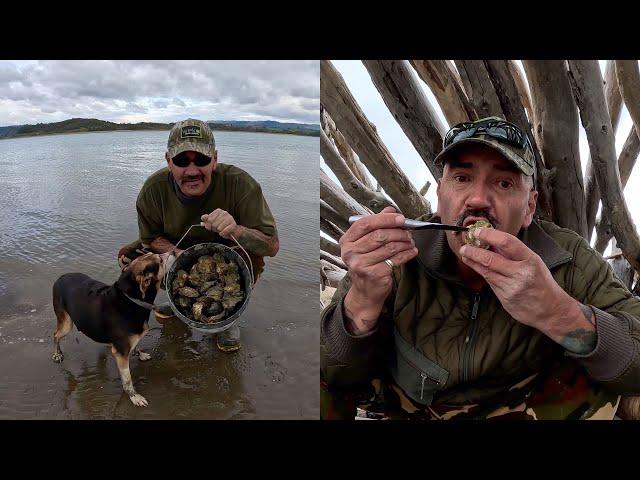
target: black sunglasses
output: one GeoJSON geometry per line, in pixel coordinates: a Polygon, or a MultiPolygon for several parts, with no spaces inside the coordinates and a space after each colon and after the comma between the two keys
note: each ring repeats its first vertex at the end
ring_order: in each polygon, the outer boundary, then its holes
{"type": "MultiPolygon", "coordinates": [[[[185,168],[190,164],[192,160],[190,160],[185,151],[173,157],[172,160],[174,165],[181,168],[185,168]]],[[[198,152],[197,152],[194,160],[193,161],[194,164],[199,167],[203,167],[209,165],[212,158],[198,152]]]]}
{"type": "Polygon", "coordinates": [[[502,142],[510,144],[519,148],[530,150],[533,154],[533,149],[527,136],[515,125],[509,122],[502,120],[487,119],[475,122],[467,122],[458,124],[451,128],[445,136],[443,143],[444,148],[460,140],[473,137],[477,134],[485,134],[502,142]]]}

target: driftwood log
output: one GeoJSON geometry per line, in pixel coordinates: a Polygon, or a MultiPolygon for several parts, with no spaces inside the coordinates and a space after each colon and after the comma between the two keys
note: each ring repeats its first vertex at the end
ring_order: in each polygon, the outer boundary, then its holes
{"type": "Polygon", "coordinates": [[[516,84],[507,60],[484,60],[485,67],[497,95],[505,119],[519,126],[530,139],[535,157],[536,166],[539,180],[537,185],[538,195],[537,216],[549,221],[553,218],[552,203],[549,197],[548,186],[543,180],[547,178],[547,173],[536,143],[536,139],[532,134],[532,130],[516,84]]]}
{"type": "Polygon", "coordinates": [[[428,201],[422,197],[397,164],[377,133],[374,127],[366,117],[348,89],[342,77],[329,61],[321,60],[321,102],[346,140],[381,186],[399,208],[403,214],[410,218],[415,218],[431,211],[428,201]]]}
{"type": "Polygon", "coordinates": [[[612,124],[606,106],[602,79],[597,61],[569,60],[569,79],[580,113],[581,122],[586,133],[599,191],[601,195],[603,215],[606,214],[610,220],[612,231],[616,238],[618,246],[636,271],[640,271],[640,241],[623,195],[617,165],[612,124]]]}
{"type": "Polygon", "coordinates": [[[505,117],[496,92],[483,60],[455,60],[455,64],[461,76],[464,89],[469,100],[478,118],[493,116],[505,117]]]}
{"type": "MultiPolygon", "coordinates": [[[[604,81],[605,85],[605,98],[614,136],[616,132],[621,110],[622,100],[616,76],[615,65],[615,61],[609,60],[606,68],[604,81]]],[[[589,154],[586,170],[585,189],[587,226],[587,234],[586,238],[590,238],[596,221],[596,216],[600,200],[600,193],[597,186],[591,154],[589,154]]]]}
{"type": "Polygon", "coordinates": [[[411,63],[421,79],[426,83],[435,97],[449,125],[452,125],[477,119],[476,115],[467,98],[461,85],[454,67],[450,60],[412,60],[411,63]]]}
{"type": "Polygon", "coordinates": [[[534,130],[544,163],[549,172],[548,187],[550,191],[552,204],[563,208],[552,208],[552,219],[557,224],[573,230],[586,238],[587,231],[582,174],[579,155],[578,137],[579,131],[578,114],[566,73],[566,63],[561,60],[524,60],[523,64],[530,86],[533,106],[534,130]]]}
{"type": "Polygon", "coordinates": [[[320,152],[327,165],[336,176],[344,190],[354,199],[374,212],[377,213],[387,206],[392,206],[397,208],[386,196],[372,189],[355,176],[354,172],[345,161],[338,150],[325,133],[321,130],[321,135],[320,152]]]}
{"type": "Polygon", "coordinates": [[[326,111],[321,106],[321,122],[323,131],[328,137],[332,139],[342,158],[349,168],[352,174],[361,182],[370,189],[374,188],[363,164],[347,143],[344,137],[336,127],[335,124],[326,111]]]}
{"type": "Polygon", "coordinates": [[[442,148],[442,137],[446,133],[446,129],[437,116],[435,111],[428,101],[418,82],[414,77],[408,61],[396,60],[378,61],[362,61],[371,77],[373,83],[381,95],[389,110],[414,146],[435,179],[439,179],[442,175],[442,167],[434,164],[433,160],[442,148]]]}

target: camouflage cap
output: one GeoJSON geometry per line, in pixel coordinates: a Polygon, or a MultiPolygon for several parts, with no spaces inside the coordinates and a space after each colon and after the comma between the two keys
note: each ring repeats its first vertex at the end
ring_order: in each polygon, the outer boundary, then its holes
{"type": "Polygon", "coordinates": [[[536,179],[536,169],[535,158],[531,144],[525,133],[517,126],[499,117],[489,117],[472,122],[460,123],[451,128],[444,138],[443,149],[434,159],[434,163],[443,165],[450,156],[452,151],[466,144],[482,144],[495,149],[527,176],[533,176],[534,186],[536,179]]]}
{"type": "Polygon", "coordinates": [[[212,158],[215,151],[215,140],[212,132],[210,128],[205,122],[194,119],[188,119],[183,121],[175,123],[170,132],[168,143],[168,155],[172,158],[181,153],[187,151],[195,151],[212,158]]]}

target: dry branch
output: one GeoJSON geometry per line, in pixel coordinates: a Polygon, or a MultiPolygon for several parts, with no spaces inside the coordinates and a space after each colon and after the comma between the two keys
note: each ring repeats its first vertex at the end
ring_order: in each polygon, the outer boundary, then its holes
{"type": "MultiPolygon", "coordinates": [[[[617,130],[622,104],[622,98],[616,77],[615,62],[609,59],[606,67],[604,80],[605,98],[614,136],[617,130]]],[[[585,175],[585,188],[587,228],[587,234],[586,238],[590,238],[596,221],[596,216],[600,199],[600,193],[597,187],[591,156],[589,154],[585,175]]]]}
{"type": "Polygon", "coordinates": [[[426,194],[429,189],[431,185],[431,181],[427,181],[423,187],[421,189],[419,193],[423,196],[426,194]]]}
{"type": "Polygon", "coordinates": [[[504,114],[504,118],[520,127],[530,139],[533,149],[539,181],[537,186],[538,194],[538,207],[537,216],[550,221],[553,217],[553,207],[547,185],[543,180],[548,176],[534,137],[523,105],[521,101],[519,92],[506,60],[484,60],[485,67],[494,88],[504,114]]]}
{"type": "Polygon", "coordinates": [[[324,237],[320,236],[320,249],[329,253],[337,257],[341,257],[341,250],[339,244],[333,242],[329,240],[324,237]]]}
{"type": "Polygon", "coordinates": [[[515,82],[518,93],[522,104],[525,110],[531,124],[534,124],[534,114],[530,95],[524,76],[514,60],[508,60],[508,68],[515,82]]]}
{"type": "Polygon", "coordinates": [[[597,61],[568,60],[569,72],[568,76],[580,113],[581,121],[586,133],[596,178],[602,201],[602,211],[611,221],[612,231],[616,238],[619,247],[635,270],[640,270],[640,241],[623,195],[617,165],[612,125],[606,106],[602,79],[597,61]]]}
{"type": "Polygon", "coordinates": [[[326,163],[336,176],[344,189],[348,194],[356,200],[376,213],[378,213],[387,206],[397,207],[382,194],[370,189],[354,176],[353,172],[348,166],[336,148],[322,130],[321,137],[320,151],[322,156],[326,163]]]}
{"type": "Polygon", "coordinates": [[[483,61],[481,60],[455,60],[455,64],[461,77],[465,92],[478,118],[482,118],[492,116],[498,116],[504,118],[504,114],[495,90],[483,61]]]}
{"type": "Polygon", "coordinates": [[[431,212],[429,202],[421,196],[394,160],[377,133],[374,126],[370,123],[354,99],[341,76],[329,61],[321,60],[321,102],[348,143],[368,169],[405,216],[414,218],[431,212]]]}
{"type": "MultiPolygon", "coordinates": [[[[321,212],[320,225],[320,230],[334,240],[334,241],[339,242],[340,238],[345,232],[328,220],[322,216],[321,212]]],[[[322,205],[323,201],[321,199],[321,211],[322,209],[322,205]]]]}
{"type": "Polygon", "coordinates": [[[346,274],[346,271],[337,267],[331,263],[325,260],[321,259],[320,262],[321,279],[325,280],[328,285],[335,288],[337,287],[339,283],[346,274]]]}
{"type": "MultiPolygon", "coordinates": [[[[640,118],[640,74],[637,61],[616,60],[608,62],[606,71],[605,88],[607,94],[607,103],[613,126],[614,134],[621,112],[621,105],[623,100],[632,119],[634,126],[626,140],[618,160],[618,166],[622,188],[623,190],[640,151],[640,141],[638,137],[640,118]]],[[[602,254],[605,250],[613,234],[612,227],[604,211],[596,222],[596,241],[593,247],[602,254]]],[[[597,209],[597,204],[590,203],[588,207],[597,209]]],[[[596,191],[595,197],[596,202],[600,199],[596,191]]]]}
{"type": "Polygon", "coordinates": [[[344,263],[341,258],[333,255],[327,252],[321,250],[320,252],[320,256],[321,260],[324,260],[342,269],[346,270],[348,268],[347,267],[344,263]]]}
{"type": "Polygon", "coordinates": [[[345,218],[354,215],[365,215],[370,213],[358,203],[328,177],[324,171],[320,169],[320,198],[325,201],[336,210],[336,212],[345,218]]]}
{"type": "Polygon", "coordinates": [[[586,238],[587,226],[585,211],[582,172],[580,163],[578,138],[579,132],[578,113],[567,77],[565,60],[524,60],[523,64],[530,87],[535,121],[534,126],[540,149],[546,168],[550,170],[549,189],[553,206],[553,221],[560,226],[571,229],[586,238]]]}
{"type": "Polygon", "coordinates": [[[442,175],[442,167],[434,164],[433,160],[442,149],[442,137],[446,133],[446,129],[439,120],[435,111],[415,78],[407,61],[401,60],[382,61],[376,60],[371,61],[363,60],[362,62],[368,71],[375,86],[381,95],[387,107],[419,154],[435,179],[439,179],[442,175]]]}
{"type": "Polygon", "coordinates": [[[373,189],[373,185],[368,175],[364,166],[350,146],[347,143],[344,137],[336,127],[334,122],[324,108],[321,107],[322,113],[321,118],[323,121],[323,129],[328,137],[332,139],[341,156],[349,168],[352,174],[366,186],[371,189],[373,189]]]}
{"type": "MultiPolygon", "coordinates": [[[[633,168],[640,153],[640,140],[634,126],[632,126],[618,158],[618,166],[622,189],[624,190],[633,168]]],[[[612,237],[611,225],[606,215],[601,216],[596,223],[596,239],[594,245],[594,249],[602,254],[605,250],[612,237]]]]}
{"type": "MultiPolygon", "coordinates": [[[[344,215],[340,213],[330,205],[323,199],[321,197],[320,202],[320,214],[321,220],[325,220],[330,222],[341,230],[340,236],[349,228],[348,217],[350,215],[344,215]]],[[[322,222],[321,227],[322,229],[322,222]]]]}
{"type": "Polygon", "coordinates": [[[615,60],[615,69],[621,96],[632,120],[638,135],[640,135],[640,72],[637,60],[615,60]]]}
{"type": "Polygon", "coordinates": [[[454,68],[448,60],[412,60],[411,63],[421,79],[426,83],[435,97],[449,125],[452,126],[458,123],[465,122],[476,119],[475,113],[468,100],[454,72],[454,68]]]}

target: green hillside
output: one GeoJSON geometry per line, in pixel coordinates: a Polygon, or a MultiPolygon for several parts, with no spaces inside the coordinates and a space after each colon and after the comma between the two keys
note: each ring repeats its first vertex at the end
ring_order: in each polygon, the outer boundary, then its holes
{"type": "MultiPolygon", "coordinates": [[[[9,138],[70,133],[136,130],[169,130],[173,124],[169,123],[154,123],[150,122],[130,123],[117,123],[95,119],[73,118],[65,121],[50,123],[40,123],[32,125],[24,125],[0,127],[0,139],[9,138]]],[[[288,134],[319,137],[319,125],[309,124],[282,123],[273,121],[253,122],[229,121],[220,122],[212,121],[208,123],[214,131],[243,131],[288,134]]]]}

